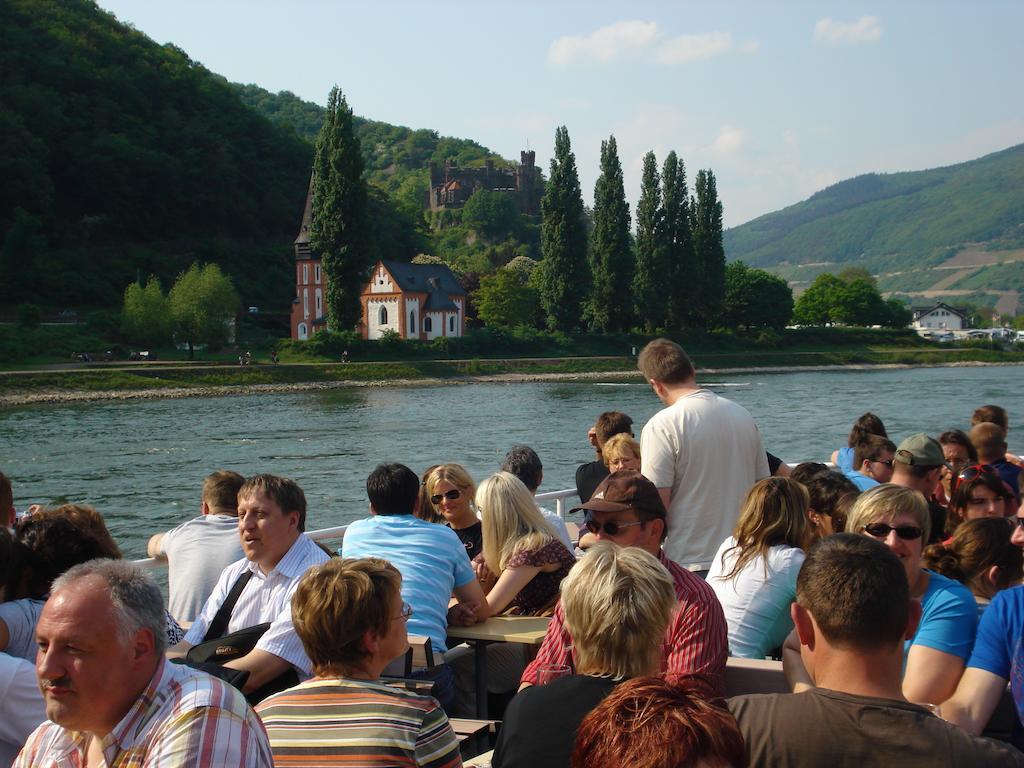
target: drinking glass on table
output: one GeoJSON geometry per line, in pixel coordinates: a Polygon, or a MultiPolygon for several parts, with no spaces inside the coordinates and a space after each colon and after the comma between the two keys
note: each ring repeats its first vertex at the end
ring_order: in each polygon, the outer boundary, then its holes
{"type": "Polygon", "coordinates": [[[567,665],[563,664],[546,664],[538,667],[535,676],[535,684],[539,686],[549,683],[559,678],[568,676],[572,674],[571,668],[567,665]]]}

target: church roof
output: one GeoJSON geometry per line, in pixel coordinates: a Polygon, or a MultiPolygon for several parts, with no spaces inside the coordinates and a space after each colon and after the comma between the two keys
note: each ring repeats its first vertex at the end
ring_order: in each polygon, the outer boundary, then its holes
{"type": "Polygon", "coordinates": [[[383,260],[382,264],[386,268],[403,292],[427,293],[427,299],[424,305],[424,310],[453,310],[457,309],[451,300],[451,295],[466,296],[465,292],[448,266],[441,264],[414,264],[383,260]]]}
{"type": "Polygon", "coordinates": [[[306,198],[303,216],[299,232],[294,241],[294,245],[309,244],[310,240],[310,230],[312,218],[312,205],[313,179],[311,175],[306,198]]]}

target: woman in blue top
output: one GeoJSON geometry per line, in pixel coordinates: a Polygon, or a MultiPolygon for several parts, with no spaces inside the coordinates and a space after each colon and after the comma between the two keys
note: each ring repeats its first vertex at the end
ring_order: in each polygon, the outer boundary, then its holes
{"type": "Polygon", "coordinates": [[[926,500],[920,492],[885,483],[865,491],[858,497],[847,522],[847,530],[871,536],[885,543],[903,563],[909,583],[911,597],[921,601],[922,615],[916,633],[906,643],[906,658],[903,681],[903,693],[910,702],[941,704],[955,691],[973,647],[977,625],[977,608],[971,592],[958,582],[922,568],[922,544],[929,536],[930,516],[926,500]]]}
{"type": "Polygon", "coordinates": [[[872,434],[887,438],[887,434],[884,425],[879,417],[869,411],[860,416],[854,424],[849,435],[847,447],[834,451],[830,459],[842,473],[854,471],[854,448],[867,434],[872,434]]]}

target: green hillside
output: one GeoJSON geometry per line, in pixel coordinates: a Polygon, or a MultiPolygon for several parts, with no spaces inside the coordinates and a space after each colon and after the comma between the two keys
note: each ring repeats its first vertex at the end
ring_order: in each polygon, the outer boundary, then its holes
{"type": "Polygon", "coordinates": [[[232,88],[172,45],[159,45],[86,0],[6,0],[0,4],[0,248],[0,301],[34,301],[50,311],[61,307],[108,308],[118,304],[125,286],[139,274],[156,273],[166,284],[194,259],[217,260],[233,275],[245,302],[286,304],[290,299],[287,280],[292,268],[286,256],[307,182],[312,153],[308,144],[247,107],[232,88]],[[283,293],[274,276],[286,278],[283,293]]]}
{"type": "Polygon", "coordinates": [[[839,272],[846,266],[862,266],[878,276],[881,289],[920,296],[935,288],[962,292],[979,289],[997,291],[1015,290],[1022,281],[1019,249],[1024,248],[1024,144],[968,162],[930,170],[889,174],[866,174],[834,185],[793,206],[761,217],[725,232],[726,257],[776,271],[799,286],[823,271],[839,272]]]}

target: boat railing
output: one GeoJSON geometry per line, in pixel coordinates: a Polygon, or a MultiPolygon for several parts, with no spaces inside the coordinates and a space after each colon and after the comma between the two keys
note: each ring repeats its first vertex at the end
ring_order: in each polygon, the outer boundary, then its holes
{"type": "MultiPolygon", "coordinates": [[[[576,489],[566,489],[535,494],[536,500],[540,503],[555,501],[555,511],[559,517],[564,518],[568,509],[567,500],[576,496],[576,489]]],[[[343,525],[310,531],[305,533],[315,541],[322,542],[342,539],[348,526],[343,525]]],[[[158,569],[166,566],[166,560],[154,558],[146,558],[134,561],[138,565],[148,569],[158,569]]]]}

